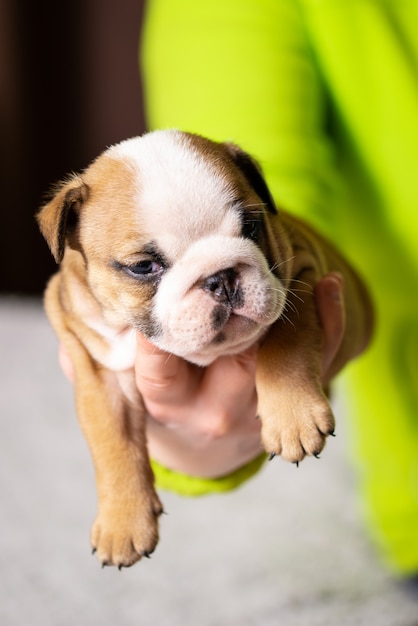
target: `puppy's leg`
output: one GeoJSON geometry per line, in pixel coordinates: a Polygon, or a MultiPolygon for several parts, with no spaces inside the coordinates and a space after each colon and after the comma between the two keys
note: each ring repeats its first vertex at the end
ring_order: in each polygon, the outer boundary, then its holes
{"type": "MultiPolygon", "coordinates": [[[[271,455],[281,454],[284,459],[296,463],[302,460],[305,455],[318,455],[324,446],[326,436],[334,432],[334,416],[320,382],[322,351],[322,332],[317,315],[312,289],[300,296],[290,292],[285,313],[272,327],[260,350],[256,380],[259,403],[258,409],[262,425],[262,438],[265,449],[271,455]]],[[[309,285],[309,275],[302,279],[309,285]]]]}
{"type": "Polygon", "coordinates": [[[145,436],[145,411],[131,405],[121,391],[117,376],[94,362],[84,348],[74,336],[69,340],[68,334],[66,344],[75,367],[75,390],[77,414],[91,452],[95,468],[98,494],[98,514],[91,533],[92,546],[102,564],[123,567],[130,566],[143,556],[149,556],[158,542],[158,517],[162,511],[162,506],[153,486],[153,475],[149,464],[145,436]]]}

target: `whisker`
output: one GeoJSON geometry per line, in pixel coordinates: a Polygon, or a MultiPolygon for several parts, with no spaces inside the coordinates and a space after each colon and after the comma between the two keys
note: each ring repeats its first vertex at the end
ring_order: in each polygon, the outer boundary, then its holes
{"type": "Polygon", "coordinates": [[[312,293],[312,289],[291,289],[290,287],[289,291],[293,293],[306,293],[310,294],[312,293]]]}
{"type": "Polygon", "coordinates": [[[294,322],[283,312],[282,311],[281,318],[292,326],[295,331],[296,329],[294,322]]]}
{"type": "Polygon", "coordinates": [[[295,278],[291,278],[290,281],[293,283],[298,283],[302,285],[304,285],[310,288],[311,288],[311,285],[308,283],[295,278]]]}
{"type": "Polygon", "coordinates": [[[295,257],[294,256],[279,262],[278,262],[272,265],[269,269],[269,273],[272,273],[279,268],[287,263],[291,262],[295,257]]]}
{"type": "Polygon", "coordinates": [[[273,291],[275,291],[281,294],[286,297],[288,292],[288,290],[278,287],[274,287],[270,285],[266,285],[266,290],[273,291]]]}
{"type": "Polygon", "coordinates": [[[294,303],[288,300],[286,303],[285,307],[285,309],[287,305],[287,309],[288,308],[299,316],[299,311],[294,303]]]}
{"type": "MultiPolygon", "coordinates": [[[[302,297],[297,294],[292,290],[289,290],[290,293],[298,300],[302,303],[304,303],[304,301],[302,297]]],[[[305,293],[307,293],[306,291],[305,293]]]]}

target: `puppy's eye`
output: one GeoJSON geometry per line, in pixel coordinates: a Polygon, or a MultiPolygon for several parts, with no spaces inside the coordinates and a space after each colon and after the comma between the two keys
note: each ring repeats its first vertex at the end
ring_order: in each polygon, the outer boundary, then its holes
{"type": "Polygon", "coordinates": [[[156,276],[162,269],[162,265],[154,260],[144,260],[129,266],[125,268],[126,272],[132,276],[142,278],[150,278],[156,276]]]}
{"type": "Polygon", "coordinates": [[[256,242],[259,236],[260,232],[261,224],[260,220],[246,220],[243,225],[242,236],[256,242]]]}

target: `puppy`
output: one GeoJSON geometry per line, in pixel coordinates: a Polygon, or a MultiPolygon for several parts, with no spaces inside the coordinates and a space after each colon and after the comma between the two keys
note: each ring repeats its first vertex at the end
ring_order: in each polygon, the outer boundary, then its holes
{"type": "Polygon", "coordinates": [[[322,451],[326,436],[334,432],[334,417],[321,384],[322,333],[316,312],[313,287],[331,269],[344,274],[346,332],[331,368],[332,375],[367,346],[372,329],[372,307],[364,284],[334,248],[308,226],[284,212],[278,212],[256,162],[236,146],[177,131],[158,131],[117,144],[102,154],[83,174],[70,176],[38,214],[40,228],[61,270],[49,282],[45,296],[46,311],[56,332],[71,357],[75,371],[74,387],[77,413],[95,464],[98,495],[98,514],[91,533],[92,546],[103,564],[127,567],[153,551],[158,541],[158,517],[163,509],[154,487],[154,480],[147,453],[144,406],[134,381],[135,333],[139,331],[159,348],[205,367],[221,355],[240,353],[255,342],[261,343],[256,376],[263,444],[270,457],[279,454],[293,463],[322,451]]]}

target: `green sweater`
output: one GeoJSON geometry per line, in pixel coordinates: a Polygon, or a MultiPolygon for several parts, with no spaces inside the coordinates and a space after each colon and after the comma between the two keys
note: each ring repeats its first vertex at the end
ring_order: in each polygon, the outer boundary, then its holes
{"type": "Polygon", "coordinates": [[[373,347],[359,360],[347,368],[344,375],[355,456],[369,526],[387,561],[402,573],[418,571],[418,244],[418,1],[406,0],[149,0],[142,46],[142,64],[149,124],[151,128],[175,127],[204,134],[218,140],[233,140],[258,158],[278,204],[316,225],[341,248],[368,282],[376,303],[378,322],[373,347]]]}

